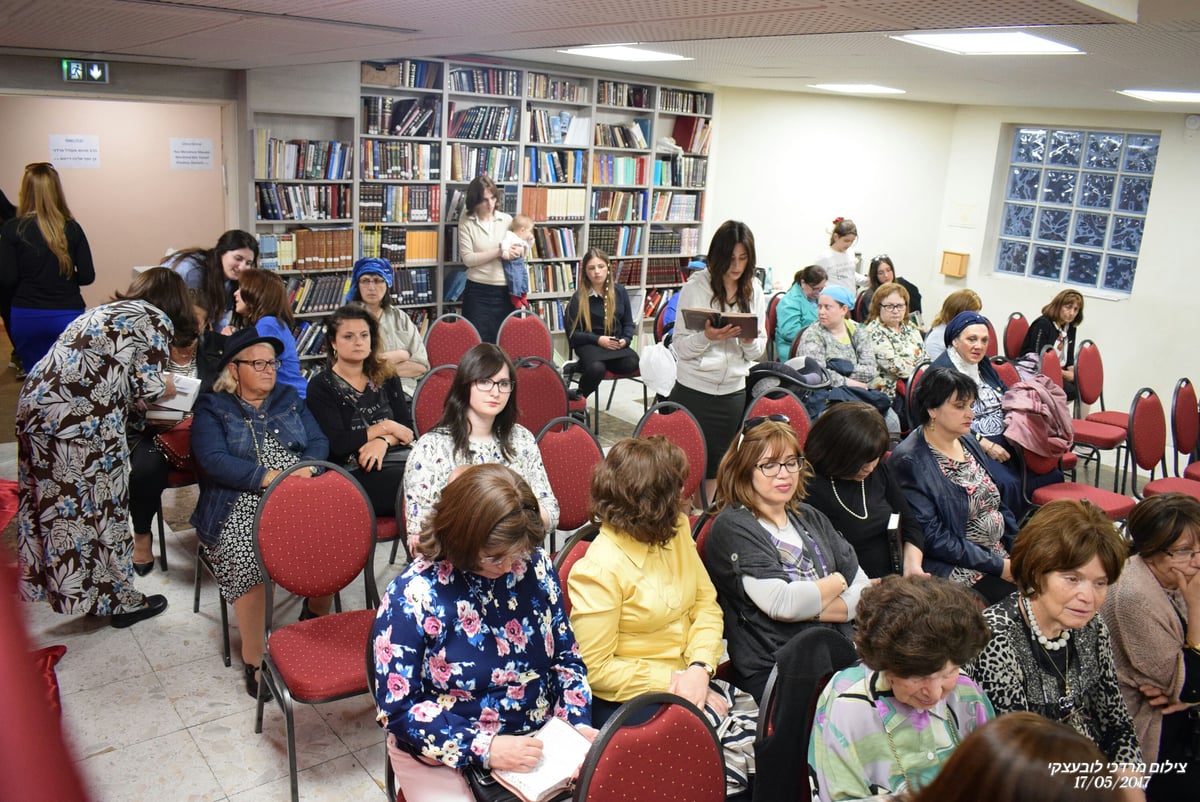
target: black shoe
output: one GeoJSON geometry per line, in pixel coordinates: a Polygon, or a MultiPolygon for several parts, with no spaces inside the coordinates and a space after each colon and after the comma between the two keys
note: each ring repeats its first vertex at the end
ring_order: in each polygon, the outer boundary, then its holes
{"type": "Polygon", "coordinates": [[[578,401],[584,398],[578,391],[573,389],[568,389],[568,397],[569,401],[578,401]]]}
{"type": "Polygon", "coordinates": [[[145,604],[142,608],[131,612],[113,614],[111,618],[111,626],[115,628],[126,628],[143,620],[154,617],[167,609],[168,601],[165,596],[157,594],[146,597],[145,604]]]}
{"type": "Polygon", "coordinates": [[[133,571],[139,576],[148,576],[153,570],[156,562],[152,560],[147,563],[141,563],[133,562],[133,571]]]}
{"type": "MultiPolygon", "coordinates": [[[[252,665],[246,664],[244,668],[245,681],[247,693],[252,697],[258,699],[259,680],[257,674],[257,667],[252,665]]],[[[270,701],[274,698],[269,686],[264,684],[263,688],[264,692],[264,701],[270,701]]]]}

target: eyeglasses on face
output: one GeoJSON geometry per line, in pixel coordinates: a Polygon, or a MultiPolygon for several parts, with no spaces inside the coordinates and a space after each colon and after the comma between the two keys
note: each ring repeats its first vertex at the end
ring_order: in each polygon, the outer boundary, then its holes
{"type": "Polygon", "coordinates": [[[903,303],[899,303],[897,304],[881,304],[881,309],[891,312],[903,311],[907,305],[903,303]]]}
{"type": "Polygon", "coordinates": [[[378,276],[365,276],[359,279],[360,285],[386,285],[387,281],[383,278],[378,276]]]}
{"type": "Polygon", "coordinates": [[[498,567],[528,561],[532,555],[532,551],[527,550],[516,553],[497,557],[495,556],[481,556],[480,563],[485,566],[492,567],[498,567]]]}
{"type": "Polygon", "coordinates": [[[515,387],[515,381],[510,379],[494,380],[489,378],[475,380],[474,385],[477,389],[483,392],[490,392],[493,388],[497,388],[501,394],[508,394],[512,392],[515,387]]]}
{"type": "Polygon", "coordinates": [[[758,464],[755,467],[762,473],[764,477],[771,478],[778,477],[783,470],[790,474],[795,474],[799,472],[803,464],[803,460],[797,457],[785,462],[772,461],[758,464]]]}
{"type": "Polygon", "coordinates": [[[1182,548],[1178,548],[1165,551],[1167,555],[1175,561],[1184,562],[1192,560],[1196,555],[1200,554],[1200,549],[1182,548]]]}
{"type": "Polygon", "coordinates": [[[268,360],[259,359],[255,360],[242,360],[236,359],[232,361],[238,365],[248,365],[252,367],[254,371],[261,373],[268,370],[277,371],[281,368],[282,361],[278,359],[268,360]]]}

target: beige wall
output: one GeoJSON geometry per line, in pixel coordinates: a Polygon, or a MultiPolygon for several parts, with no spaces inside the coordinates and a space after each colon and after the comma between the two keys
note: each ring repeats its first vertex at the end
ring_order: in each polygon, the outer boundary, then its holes
{"type": "Polygon", "coordinates": [[[98,169],[61,168],[60,172],[69,206],[88,237],[97,269],[97,282],[83,291],[89,306],[108,300],[113,291],[128,286],[131,266],[156,263],[168,247],[212,246],[225,228],[226,204],[222,165],[222,106],[215,103],[187,104],[42,97],[23,95],[0,95],[0,130],[4,131],[4,147],[0,152],[0,187],[15,204],[25,163],[50,160],[49,139],[50,134],[85,134],[99,137],[100,165],[98,169]],[[212,139],[215,163],[211,169],[193,170],[170,169],[169,140],[173,137],[212,139]]]}

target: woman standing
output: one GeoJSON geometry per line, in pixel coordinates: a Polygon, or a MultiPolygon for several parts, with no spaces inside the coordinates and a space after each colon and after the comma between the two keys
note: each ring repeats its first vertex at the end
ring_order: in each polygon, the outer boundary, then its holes
{"type": "Polygon", "coordinates": [[[463,316],[475,325],[484,343],[496,343],[501,322],[513,309],[501,260],[514,258],[519,254],[516,245],[506,249],[501,244],[512,223],[511,216],[497,208],[500,201],[500,190],[488,176],[477,176],[468,185],[465,204],[469,212],[460,222],[458,228],[459,257],[467,268],[462,310],[463,316]]]}
{"type": "Polygon", "coordinates": [[[1084,300],[1082,294],[1075,290],[1062,290],[1041,311],[1041,315],[1032,323],[1021,346],[1021,354],[1032,353],[1039,357],[1045,346],[1053,346],[1062,366],[1064,391],[1070,401],[1077,397],[1074,369],[1077,327],[1083,323],[1084,300]]]}
{"type": "Polygon", "coordinates": [[[675,327],[671,347],[677,358],[677,381],[668,399],[686,407],[699,421],[706,442],[705,496],[710,498],[721,456],[735,436],[745,405],[745,382],[751,366],[765,351],[765,302],[760,283],[755,280],[756,257],[753,234],[745,223],[731,220],[723,222],[712,238],[707,258],[707,269],[694,272],[680,292],[679,309],[698,308],[754,314],[759,320],[758,336],[750,339],[739,339],[740,327],[734,324],[717,329],[707,320],[703,331],[695,331],[679,325],[675,327]]]}
{"type": "Polygon", "coordinates": [[[593,248],[584,253],[578,287],[568,304],[566,315],[569,344],[579,361],[581,372],[578,393],[585,398],[596,390],[607,371],[624,375],[636,372],[639,366],[638,354],[630,347],[634,333],[634,321],[627,292],[612,276],[608,255],[604,251],[593,248]]]}
{"type": "Polygon", "coordinates": [[[199,304],[205,308],[208,322],[214,332],[228,334],[234,307],[234,295],[241,271],[255,267],[259,254],[258,241],[254,235],[241,230],[228,230],[222,234],[213,249],[191,248],[175,252],[163,262],[162,266],[171,268],[182,276],[188,287],[199,294],[199,304]]]}
{"type": "Polygon", "coordinates": [[[1132,554],[1120,579],[1105,597],[1101,611],[1111,637],[1117,676],[1146,760],[1162,764],[1168,761],[1188,767],[1183,772],[1160,772],[1151,777],[1146,796],[1152,802],[1171,802],[1189,797],[1200,787],[1200,756],[1197,752],[1200,702],[1200,501],[1180,493],[1164,493],[1143,499],[1129,517],[1126,530],[1131,542],[1132,554]]]}
{"type": "Polygon", "coordinates": [[[234,292],[235,310],[240,326],[254,328],[261,336],[275,338],[282,343],[281,365],[277,377],[277,381],[293,386],[303,400],[307,392],[307,382],[302,375],[295,340],[291,330],[294,320],[283,282],[274,272],[256,269],[246,269],[241,272],[238,279],[238,289],[234,292]]]}
{"type": "Polygon", "coordinates": [[[851,299],[849,306],[853,306],[853,300],[857,291],[856,262],[853,254],[849,250],[858,238],[857,228],[853,220],[841,217],[833,219],[833,226],[830,236],[830,246],[813,263],[825,269],[828,275],[829,284],[846,290],[851,299]]]}
{"type": "Polygon", "coordinates": [[[355,263],[352,275],[352,300],[363,304],[378,324],[380,357],[393,366],[404,391],[410,399],[415,391],[417,379],[427,373],[430,367],[424,342],[412,319],[401,309],[394,305],[391,293],[394,277],[394,271],[390,262],[384,258],[361,258],[355,263]]]}
{"type": "Polygon", "coordinates": [[[58,172],[50,163],[40,162],[26,165],[19,191],[17,217],[0,226],[0,290],[11,303],[11,337],[22,366],[30,373],[67,327],[86,307],[79,288],[94,283],[95,271],[87,238],[68,208],[58,172]]]}
{"type": "Polygon", "coordinates": [[[797,360],[812,356],[821,366],[830,367],[829,374],[832,387],[847,386],[864,389],[878,376],[872,342],[865,329],[848,318],[854,298],[842,287],[829,284],[821,293],[817,301],[817,325],[808,327],[802,334],[797,353],[797,360]],[[841,360],[841,369],[828,364],[832,360],[841,360]]]}
{"type": "Polygon", "coordinates": [[[176,388],[165,371],[171,337],[195,338],[197,326],[184,282],[169,270],[156,268],[141,272],[126,292],[117,294],[115,301],[93,308],[71,323],[43,359],[33,367],[19,397],[16,415],[20,488],[18,538],[22,598],[32,601],[48,601],[58,613],[110,615],[114,627],[123,628],[164,611],[168,601],[161,595],[147,597],[133,587],[133,542],[128,529],[127,425],[139,425],[128,418],[138,402],[173,397],[176,388]]]}
{"type": "Polygon", "coordinates": [[[909,379],[918,365],[928,359],[920,332],[909,320],[909,296],[907,290],[898,283],[885,283],[879,287],[872,297],[868,318],[865,329],[873,345],[877,374],[869,383],[870,388],[883,392],[891,398],[896,399],[898,381],[909,379]]]}
{"type": "Polygon", "coordinates": [[[412,420],[405,394],[391,363],[381,357],[377,324],[367,308],[348,304],[330,315],[325,322],[329,366],[309,381],[306,403],[329,441],[329,460],[347,468],[367,493],[377,516],[394,517],[397,492],[403,479],[407,447],[413,442],[412,420]]]}
{"type": "Polygon", "coordinates": [[[779,301],[776,310],[776,353],[778,361],[786,361],[790,356],[793,342],[802,330],[817,320],[816,300],[826,285],[827,274],[824,268],[814,265],[810,265],[796,272],[793,284],[779,301]]]}

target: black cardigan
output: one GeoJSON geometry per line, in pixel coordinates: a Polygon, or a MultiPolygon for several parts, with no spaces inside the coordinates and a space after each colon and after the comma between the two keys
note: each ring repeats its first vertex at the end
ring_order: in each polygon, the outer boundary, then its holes
{"type": "Polygon", "coordinates": [[[358,449],[367,442],[366,432],[369,425],[387,417],[410,428],[414,425],[399,377],[386,379],[378,389],[368,384],[357,407],[351,405],[338,387],[338,377],[328,368],[315,375],[309,382],[305,402],[329,442],[329,460],[340,465],[347,464],[356,457],[358,449]],[[382,412],[386,414],[370,414],[365,417],[359,412],[360,408],[382,412]]]}
{"type": "MultiPolygon", "coordinates": [[[[1058,326],[1046,316],[1042,314],[1031,325],[1025,337],[1020,350],[1022,355],[1030,353],[1040,356],[1042,350],[1048,345],[1052,346],[1056,343],[1058,336],[1058,326]]],[[[1067,326],[1066,335],[1067,339],[1066,356],[1062,366],[1068,368],[1074,365],[1076,334],[1077,328],[1074,324],[1067,326]]]]}

